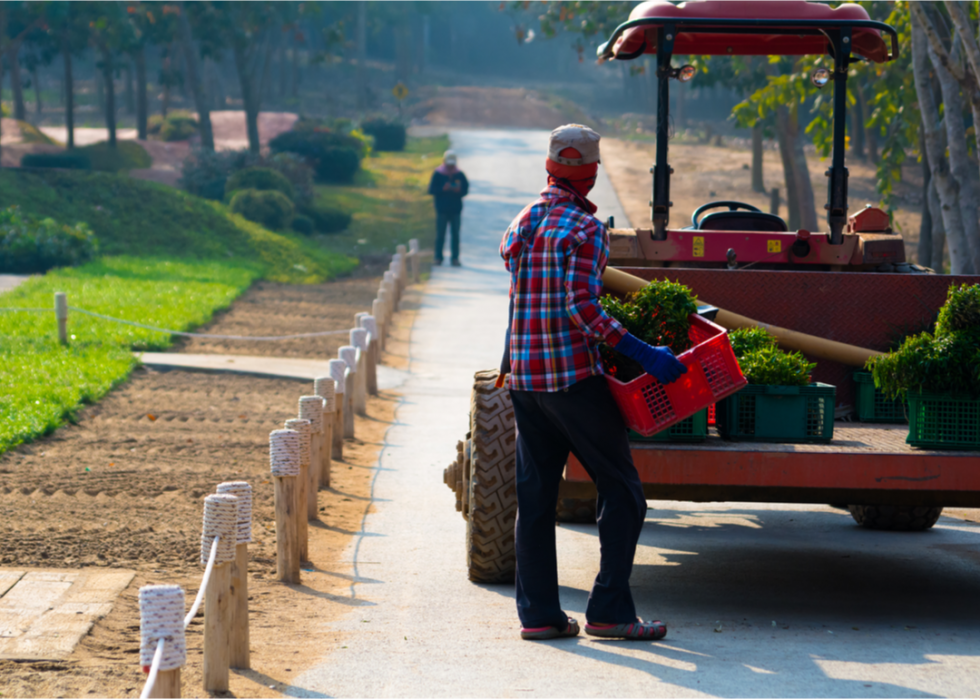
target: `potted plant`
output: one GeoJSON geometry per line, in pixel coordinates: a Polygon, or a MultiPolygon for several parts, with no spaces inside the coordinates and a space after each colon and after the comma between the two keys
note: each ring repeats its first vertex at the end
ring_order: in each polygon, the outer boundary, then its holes
{"type": "Polygon", "coordinates": [[[980,284],[950,287],[946,302],[940,311],[934,333],[924,332],[907,338],[896,351],[871,359],[867,364],[873,375],[875,384],[886,396],[896,399],[907,397],[909,405],[909,434],[907,442],[913,446],[938,449],[980,449],[980,284]]]}
{"type": "Polygon", "coordinates": [[[794,442],[830,442],[833,437],[835,386],[819,383],[811,383],[810,376],[816,365],[797,352],[789,353],[778,348],[776,338],[761,328],[738,329],[729,333],[731,344],[748,385],[737,393],[721,401],[717,406],[716,425],[722,437],[739,441],[794,442]]]}

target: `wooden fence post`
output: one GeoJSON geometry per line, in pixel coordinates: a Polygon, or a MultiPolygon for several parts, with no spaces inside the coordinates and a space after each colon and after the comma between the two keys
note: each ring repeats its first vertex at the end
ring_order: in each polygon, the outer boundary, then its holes
{"type": "Polygon", "coordinates": [[[367,372],[368,330],[359,327],[350,330],[350,344],[357,349],[354,400],[354,409],[360,416],[366,416],[367,372]]]}
{"type": "Polygon", "coordinates": [[[204,690],[210,692],[225,692],[229,687],[230,649],[231,569],[236,557],[238,514],[238,497],[226,494],[212,494],[205,497],[204,526],[201,541],[201,560],[204,565],[209,558],[213,539],[219,537],[214,566],[206,586],[204,602],[205,614],[203,673],[204,690]]]}
{"type": "Polygon", "coordinates": [[[366,330],[368,335],[365,379],[367,392],[371,395],[378,395],[377,372],[377,366],[380,361],[380,355],[376,319],[370,315],[362,315],[359,319],[360,327],[366,330]]]}
{"type": "Polygon", "coordinates": [[[59,341],[63,346],[68,344],[67,322],[68,320],[68,309],[67,296],[65,292],[55,292],[54,297],[55,313],[57,324],[58,337],[59,341]]]}
{"type": "Polygon", "coordinates": [[[330,374],[335,383],[335,403],[332,451],[332,458],[339,460],[343,460],[343,454],[344,427],[346,406],[346,388],[347,364],[341,359],[332,359],[329,363],[330,374]]]}
{"type": "MultiPolygon", "coordinates": [[[[309,521],[316,519],[317,511],[317,485],[316,476],[311,465],[311,443],[314,437],[312,433],[311,420],[298,418],[285,421],[284,428],[298,432],[300,436],[300,470],[297,479],[297,533],[300,562],[309,562],[309,521]]],[[[303,414],[301,402],[300,414],[303,414]]]]}
{"type": "Polygon", "coordinates": [[[186,662],[186,646],[184,625],[185,597],[183,589],[177,585],[146,585],[139,589],[140,624],[140,663],[145,672],[149,672],[159,639],[166,639],[155,683],[148,696],[157,699],[179,699],[181,695],[181,669],[186,662]]]}
{"type": "Polygon", "coordinates": [[[335,381],[330,377],[316,377],[314,384],[314,393],[323,399],[322,424],[323,432],[321,442],[321,457],[319,487],[324,488],[329,488],[331,484],[331,476],[334,426],[336,405],[335,394],[335,381]]]}
{"type": "Polygon", "coordinates": [[[300,472],[301,435],[293,430],[275,430],[270,433],[270,464],[275,487],[275,507],[277,554],[277,580],[289,583],[300,583],[300,562],[297,526],[297,510],[299,506],[297,495],[297,478],[300,472]]]}
{"type": "Polygon", "coordinates": [[[244,481],[234,481],[219,484],[216,489],[217,493],[233,495],[238,498],[238,521],[236,529],[237,540],[235,561],[231,571],[231,590],[230,661],[231,668],[250,669],[250,638],[248,604],[248,545],[251,541],[251,525],[252,491],[250,484],[244,481]]]}
{"type": "Polygon", "coordinates": [[[353,438],[355,425],[354,414],[354,404],[356,388],[357,354],[357,348],[348,345],[338,348],[338,356],[346,363],[347,369],[345,377],[344,420],[344,439],[353,438]]]}
{"type": "Polygon", "coordinates": [[[385,338],[382,335],[381,330],[383,327],[383,302],[377,297],[372,303],[372,310],[371,315],[375,320],[377,332],[375,334],[379,350],[379,356],[384,347],[384,342],[385,338]]]}
{"type": "MultiPolygon", "coordinates": [[[[323,466],[323,452],[330,452],[331,446],[328,437],[324,430],[323,419],[323,399],[320,395],[305,396],[300,399],[300,417],[310,420],[311,426],[311,450],[310,481],[313,485],[313,492],[317,492],[324,481],[323,466]]],[[[310,521],[317,518],[317,502],[311,502],[310,521]]],[[[316,383],[314,383],[314,392],[316,389],[316,383]]]]}
{"type": "Polygon", "coordinates": [[[420,280],[420,256],[419,243],[418,239],[409,239],[409,252],[408,257],[410,278],[413,284],[417,284],[420,280]]]}

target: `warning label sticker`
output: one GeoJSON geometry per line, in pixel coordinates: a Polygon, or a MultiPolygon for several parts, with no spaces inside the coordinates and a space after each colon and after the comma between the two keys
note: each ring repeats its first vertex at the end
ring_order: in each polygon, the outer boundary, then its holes
{"type": "Polygon", "coordinates": [[[781,253],[781,240],[767,240],[767,251],[770,253],[781,253]]]}
{"type": "Polygon", "coordinates": [[[692,257],[704,257],[705,253],[704,246],[704,236],[693,236],[692,257]]]}

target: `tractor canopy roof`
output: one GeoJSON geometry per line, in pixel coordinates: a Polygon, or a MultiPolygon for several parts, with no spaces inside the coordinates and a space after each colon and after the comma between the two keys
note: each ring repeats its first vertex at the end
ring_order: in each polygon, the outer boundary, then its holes
{"type": "Polygon", "coordinates": [[[683,55],[825,55],[832,49],[829,33],[850,27],[852,34],[851,52],[873,62],[880,63],[893,59],[897,53],[897,37],[893,29],[884,23],[872,21],[863,7],[855,4],[843,4],[836,8],[803,0],[699,0],[675,4],[661,0],[654,0],[635,6],[628,21],[616,29],[609,41],[598,48],[599,60],[628,60],[646,53],[657,54],[658,28],[672,25],[675,33],[672,53],[683,55]],[[890,53],[882,32],[890,34],[892,46],[890,53]]]}

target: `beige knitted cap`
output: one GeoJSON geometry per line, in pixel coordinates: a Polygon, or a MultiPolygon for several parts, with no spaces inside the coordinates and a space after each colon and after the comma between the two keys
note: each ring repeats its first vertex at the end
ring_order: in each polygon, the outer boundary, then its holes
{"type": "Polygon", "coordinates": [[[553,161],[564,165],[575,166],[601,162],[599,149],[600,135],[589,127],[578,124],[568,124],[559,127],[551,132],[549,147],[549,158],[553,161]],[[561,151],[569,147],[577,150],[583,156],[579,158],[567,158],[560,155],[561,151]]]}

